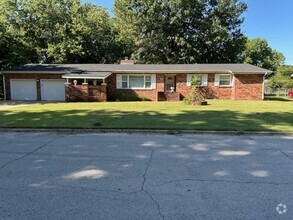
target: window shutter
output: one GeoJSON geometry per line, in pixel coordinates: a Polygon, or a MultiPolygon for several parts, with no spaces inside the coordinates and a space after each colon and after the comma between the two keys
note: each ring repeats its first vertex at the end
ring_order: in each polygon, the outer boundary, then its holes
{"type": "Polygon", "coordinates": [[[220,86],[220,75],[216,74],[215,77],[215,86],[218,87],[220,86]]]}
{"type": "Polygon", "coordinates": [[[122,75],[121,74],[117,74],[116,77],[116,88],[118,89],[122,89],[122,75]]]}
{"type": "Polygon", "coordinates": [[[231,75],[231,86],[234,86],[235,80],[234,75],[231,75]]]}
{"type": "Polygon", "coordinates": [[[156,74],[152,74],[151,77],[152,89],[156,89],[156,74]]]}
{"type": "Polygon", "coordinates": [[[189,74],[187,74],[187,77],[186,86],[191,86],[191,82],[192,78],[193,75],[189,74]]]}
{"type": "Polygon", "coordinates": [[[208,86],[208,76],[209,75],[206,74],[202,75],[202,86],[208,86]]]}

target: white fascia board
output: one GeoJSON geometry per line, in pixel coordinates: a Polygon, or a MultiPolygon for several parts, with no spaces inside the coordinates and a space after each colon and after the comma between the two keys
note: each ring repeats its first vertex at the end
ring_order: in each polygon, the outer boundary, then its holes
{"type": "Polygon", "coordinates": [[[109,76],[103,77],[93,77],[79,76],[69,76],[63,75],[62,78],[67,79],[105,79],[109,76]]]}
{"type": "Polygon", "coordinates": [[[273,73],[271,72],[266,72],[252,71],[248,72],[238,71],[239,72],[235,71],[232,73],[237,74],[262,74],[260,75],[264,74],[263,75],[270,73],[273,73]]]}
{"type": "Polygon", "coordinates": [[[117,74],[123,73],[127,74],[134,73],[163,73],[167,74],[172,73],[170,74],[183,73],[231,73],[231,71],[229,70],[220,70],[216,71],[206,70],[172,70],[174,71],[166,70],[116,70],[118,71],[113,71],[113,73],[119,73],[117,74]]]}

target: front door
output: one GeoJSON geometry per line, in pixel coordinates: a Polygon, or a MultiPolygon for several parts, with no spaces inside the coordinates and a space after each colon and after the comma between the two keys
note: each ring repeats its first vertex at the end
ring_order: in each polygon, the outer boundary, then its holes
{"type": "Polygon", "coordinates": [[[176,87],[175,89],[175,76],[167,76],[169,75],[165,76],[165,91],[167,92],[171,92],[175,91],[176,87]]]}

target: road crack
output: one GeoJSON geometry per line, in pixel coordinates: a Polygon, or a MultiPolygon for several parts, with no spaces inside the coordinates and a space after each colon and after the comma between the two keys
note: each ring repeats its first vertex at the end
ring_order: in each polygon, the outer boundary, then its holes
{"type": "Polygon", "coordinates": [[[28,157],[33,154],[44,148],[50,144],[54,142],[58,139],[62,138],[65,136],[60,136],[55,138],[43,145],[28,153],[22,156],[12,160],[8,162],[1,166],[0,165],[0,170],[11,164],[15,162],[23,159],[28,157]]]}
{"type": "Polygon", "coordinates": [[[150,157],[151,158],[147,161],[145,171],[143,175],[143,180],[142,184],[141,189],[140,191],[145,192],[152,201],[156,206],[158,211],[158,213],[163,220],[165,219],[164,215],[162,214],[160,205],[151,194],[145,189],[145,185],[147,180],[147,174],[153,159],[153,156],[154,150],[152,149],[150,157]]]}
{"type": "Polygon", "coordinates": [[[153,154],[154,150],[152,149],[150,157],[151,158],[147,161],[145,170],[143,176],[143,180],[141,188],[141,191],[143,191],[145,186],[145,184],[147,180],[147,173],[149,169],[151,163],[153,159],[153,154]]]}
{"type": "Polygon", "coordinates": [[[165,216],[162,214],[160,205],[154,198],[147,190],[143,190],[150,198],[154,203],[157,207],[158,212],[160,216],[163,220],[165,219],[165,216]]]}

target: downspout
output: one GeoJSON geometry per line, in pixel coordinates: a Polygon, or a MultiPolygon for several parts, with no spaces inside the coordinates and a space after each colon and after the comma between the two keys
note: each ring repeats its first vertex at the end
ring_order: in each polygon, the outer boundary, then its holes
{"type": "Polygon", "coordinates": [[[266,72],[263,77],[263,82],[262,95],[262,100],[266,99],[265,98],[265,79],[268,74],[268,72],[266,72]]]}
{"type": "Polygon", "coordinates": [[[235,74],[230,70],[227,71],[232,75],[232,80],[231,84],[232,88],[232,94],[231,92],[232,95],[231,99],[234,100],[235,100],[235,89],[236,91],[235,84],[235,74]]]}
{"type": "Polygon", "coordinates": [[[5,87],[6,83],[5,84],[6,80],[5,82],[5,77],[0,71],[0,75],[2,75],[3,79],[3,88],[4,100],[6,100],[6,85],[5,87]]]}

